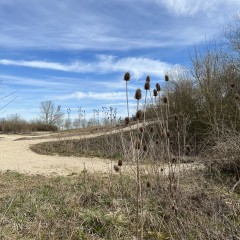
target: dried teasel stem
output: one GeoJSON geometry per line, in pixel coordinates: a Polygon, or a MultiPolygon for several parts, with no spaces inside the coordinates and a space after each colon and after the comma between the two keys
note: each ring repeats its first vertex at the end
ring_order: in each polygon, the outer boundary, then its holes
{"type": "Polygon", "coordinates": [[[129,108],[128,93],[128,81],[129,81],[131,77],[129,72],[126,72],[124,76],[124,80],[126,81],[126,97],[127,105],[128,119],[129,117],[129,108]]]}

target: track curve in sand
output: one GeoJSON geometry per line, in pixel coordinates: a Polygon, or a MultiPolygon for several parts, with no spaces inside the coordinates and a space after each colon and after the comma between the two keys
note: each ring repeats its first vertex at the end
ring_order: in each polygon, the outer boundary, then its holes
{"type": "Polygon", "coordinates": [[[41,155],[37,154],[30,150],[30,145],[39,143],[44,142],[58,140],[56,139],[39,139],[23,140],[15,141],[18,139],[24,137],[28,137],[30,136],[8,135],[0,135],[0,171],[9,171],[7,170],[15,171],[26,174],[56,175],[68,175],[74,173],[78,173],[86,168],[87,170],[92,172],[96,171],[105,172],[109,170],[110,165],[110,160],[97,158],[75,157],[64,157],[56,155],[57,156],[41,155]]]}
{"type": "MultiPolygon", "coordinates": [[[[46,138],[42,138],[34,137],[26,135],[10,135],[0,134],[0,171],[4,172],[7,171],[16,171],[20,173],[27,174],[35,175],[37,174],[49,176],[60,175],[64,176],[79,173],[85,169],[89,172],[108,172],[111,168],[111,160],[93,157],[76,157],[62,156],[40,155],[31,151],[30,146],[33,144],[44,142],[61,140],[61,139],[57,138],[47,138],[50,135],[41,136],[46,138]],[[23,137],[29,140],[21,140],[23,137]]],[[[103,133],[93,134],[83,136],[63,138],[62,139],[73,139],[90,138],[106,134],[114,133],[119,132],[119,130],[115,130],[103,133]]],[[[182,165],[180,168],[188,169],[193,167],[193,164],[179,164],[182,165]]],[[[123,128],[121,131],[128,131],[130,127],[123,128]]],[[[135,126],[131,126],[131,130],[137,127],[135,126]]]]}

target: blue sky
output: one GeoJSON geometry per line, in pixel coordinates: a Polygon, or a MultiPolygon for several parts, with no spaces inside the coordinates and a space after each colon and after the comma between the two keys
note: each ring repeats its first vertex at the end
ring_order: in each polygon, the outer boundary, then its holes
{"type": "Polygon", "coordinates": [[[0,97],[17,90],[16,93],[0,101],[0,108],[15,98],[15,100],[1,111],[1,117],[16,113],[29,120],[38,117],[40,101],[51,100],[64,109],[71,108],[73,117],[78,107],[82,107],[91,117],[93,108],[100,109],[104,106],[118,107],[118,114],[124,116],[126,112],[125,96],[123,75],[126,71],[130,71],[133,77],[130,84],[130,94],[131,108],[134,109],[134,90],[143,85],[146,75],[150,75],[153,82],[163,82],[164,73],[179,65],[190,66],[189,53],[193,46],[212,38],[221,39],[224,27],[233,20],[234,15],[239,14],[240,6],[239,0],[122,0],[50,0],[0,0],[0,78],[3,82],[0,93],[0,97]]]}

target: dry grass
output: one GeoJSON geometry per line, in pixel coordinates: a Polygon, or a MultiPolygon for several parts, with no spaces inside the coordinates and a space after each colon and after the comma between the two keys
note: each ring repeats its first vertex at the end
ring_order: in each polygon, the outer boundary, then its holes
{"type": "MultiPolygon", "coordinates": [[[[136,206],[134,193],[136,185],[133,177],[128,175],[100,175],[83,172],[76,176],[48,178],[41,176],[26,176],[11,172],[0,175],[1,188],[0,207],[1,226],[0,239],[7,239],[112,239],[132,239],[135,233],[134,223],[136,206]],[[110,176],[112,183],[108,180],[110,176]]],[[[173,197],[163,176],[158,182],[149,175],[142,176],[143,185],[142,190],[144,205],[143,217],[144,239],[238,239],[240,232],[240,213],[239,196],[226,194],[226,189],[214,181],[207,179],[199,172],[192,172],[184,176],[181,186],[173,197]]]]}

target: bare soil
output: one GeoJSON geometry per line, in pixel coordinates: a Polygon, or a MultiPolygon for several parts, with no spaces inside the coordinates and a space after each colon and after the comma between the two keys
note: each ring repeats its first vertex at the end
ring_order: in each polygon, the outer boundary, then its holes
{"type": "MultiPolygon", "coordinates": [[[[120,131],[117,129],[112,131],[78,136],[65,137],[55,134],[55,139],[53,134],[49,133],[44,133],[24,135],[10,135],[0,134],[0,147],[1,151],[0,158],[0,171],[4,172],[7,171],[14,171],[25,174],[32,175],[43,175],[47,176],[58,175],[65,176],[79,173],[84,170],[91,172],[109,172],[113,167],[114,162],[110,160],[96,157],[82,157],[51,155],[40,155],[33,152],[30,148],[31,145],[44,142],[53,141],[57,141],[67,139],[73,139],[90,138],[106,134],[116,133],[120,131]]],[[[193,163],[187,164],[179,164],[175,169],[175,171],[184,171],[202,167],[201,165],[193,163]]],[[[135,170],[133,166],[125,166],[121,167],[129,170],[134,173],[135,170]]],[[[160,170],[168,174],[168,166],[167,166],[160,170]]],[[[137,128],[137,124],[130,127],[132,129],[137,128]]],[[[129,127],[127,127],[121,130],[128,131],[129,127]]],[[[145,170],[148,170],[145,165],[145,170]]]]}
{"type": "MultiPolygon", "coordinates": [[[[1,153],[0,156],[0,171],[16,171],[20,173],[29,174],[54,175],[67,175],[77,173],[85,169],[91,172],[98,171],[104,172],[109,170],[109,165],[110,161],[106,159],[80,157],[68,157],[54,156],[40,155],[35,153],[30,150],[30,145],[42,142],[49,141],[49,139],[40,139],[31,136],[25,135],[1,135],[0,142],[1,153]],[[21,138],[30,139],[32,140],[23,140],[15,141],[21,138]]],[[[46,134],[45,137],[49,137],[46,134]]],[[[55,140],[60,140],[56,138],[55,140]]]]}

